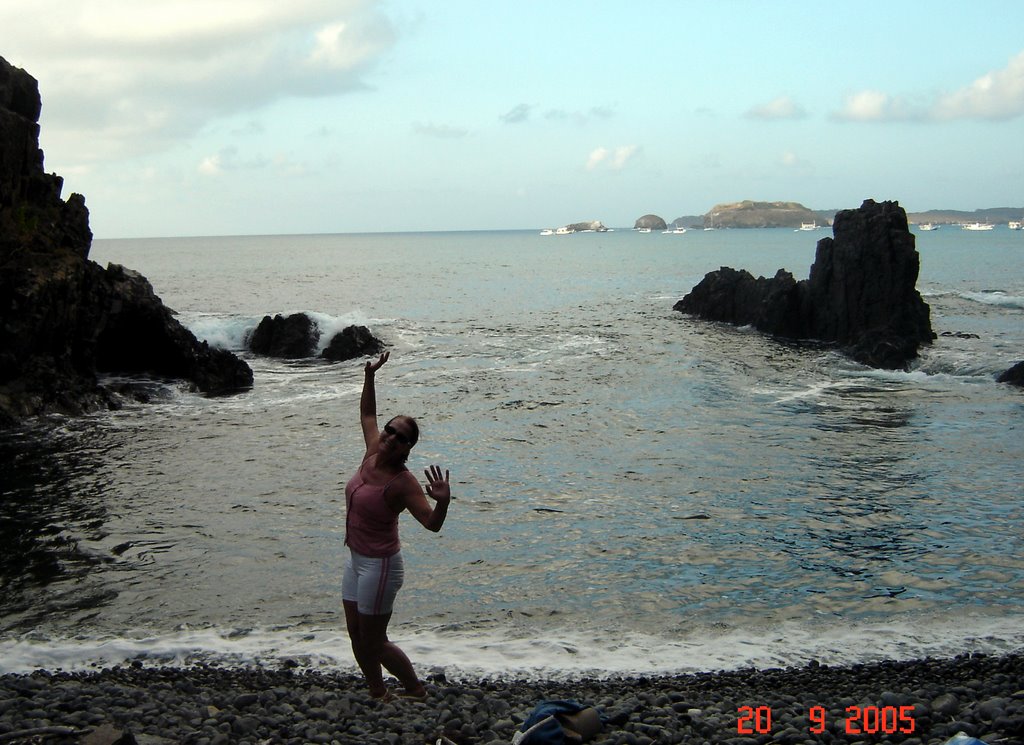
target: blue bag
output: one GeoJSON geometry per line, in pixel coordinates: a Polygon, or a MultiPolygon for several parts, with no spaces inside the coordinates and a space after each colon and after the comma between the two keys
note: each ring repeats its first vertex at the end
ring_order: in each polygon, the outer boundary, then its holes
{"type": "Polygon", "coordinates": [[[970,736],[963,732],[959,732],[953,737],[947,741],[944,745],[987,745],[986,743],[979,739],[970,736]]]}
{"type": "Polygon", "coordinates": [[[582,743],[592,738],[601,728],[601,719],[596,709],[588,707],[571,700],[552,700],[539,703],[523,724],[520,731],[515,734],[512,740],[513,745],[564,745],[568,743],[582,743]]]}

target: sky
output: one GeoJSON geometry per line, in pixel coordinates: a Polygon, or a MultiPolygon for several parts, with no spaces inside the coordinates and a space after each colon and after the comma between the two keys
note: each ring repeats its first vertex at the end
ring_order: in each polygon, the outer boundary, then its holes
{"type": "Polygon", "coordinates": [[[1024,3],[1017,0],[859,0],[855,3],[808,0],[208,0],[0,0],[0,56],[36,77],[42,95],[41,140],[46,170],[64,177],[64,195],[84,194],[96,238],[462,230],[536,229],[589,220],[624,228],[650,212],[667,220],[709,212],[715,204],[744,200],[795,201],[813,209],[856,208],[865,198],[898,200],[908,211],[1024,206],[1024,3]]]}

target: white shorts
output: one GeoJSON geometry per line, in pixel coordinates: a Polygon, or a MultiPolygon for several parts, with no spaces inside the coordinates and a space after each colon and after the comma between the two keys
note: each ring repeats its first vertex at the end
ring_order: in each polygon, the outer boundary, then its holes
{"type": "Polygon", "coordinates": [[[400,551],[390,557],[378,558],[364,556],[350,549],[343,577],[342,590],[343,601],[356,601],[359,613],[366,615],[384,615],[392,612],[395,599],[404,581],[404,561],[400,551]]]}

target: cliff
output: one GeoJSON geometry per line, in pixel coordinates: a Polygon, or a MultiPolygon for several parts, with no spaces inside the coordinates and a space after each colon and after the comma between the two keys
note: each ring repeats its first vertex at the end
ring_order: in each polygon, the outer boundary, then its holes
{"type": "Polygon", "coordinates": [[[45,173],[39,139],[41,100],[35,78],[0,57],[0,427],[31,416],[56,412],[73,414],[118,404],[118,397],[99,383],[100,373],[120,373],[185,379],[207,394],[228,392],[251,386],[252,373],[247,364],[232,354],[200,342],[172,316],[143,276],[119,266],[102,267],[88,259],[92,238],[84,196],[73,194],[65,201],[61,198],[63,182],[59,176],[45,173]]]}

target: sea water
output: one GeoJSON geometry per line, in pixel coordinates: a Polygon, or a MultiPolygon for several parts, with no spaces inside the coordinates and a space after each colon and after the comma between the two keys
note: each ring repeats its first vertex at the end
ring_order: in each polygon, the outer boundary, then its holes
{"type": "Polygon", "coordinates": [[[401,526],[408,571],[391,632],[419,667],[486,675],[656,673],[1004,651],[1024,647],[1024,553],[1021,542],[1024,393],[994,379],[1024,355],[1024,234],[1000,228],[984,234],[947,229],[918,235],[921,291],[939,336],[907,373],[867,369],[826,348],[787,345],[751,330],[694,320],[671,309],[707,272],[727,265],[771,277],[779,267],[806,278],[821,231],[725,230],[668,235],[628,231],[540,237],[535,231],[96,240],[90,258],[139,270],[196,336],[240,353],[255,370],[252,391],[209,399],[171,382],[147,382],[151,402],[78,418],[49,418],[1,435],[0,672],[96,666],[130,660],[275,664],[284,657],[317,667],[354,669],[340,606],[345,482],[362,457],[358,407],[363,362],[286,361],[251,356],[244,341],[265,314],[307,312],[322,329],[321,345],[347,324],[366,325],[392,352],[377,378],[379,413],[415,415],[423,431],[409,464],[417,475],[432,462],[451,470],[454,499],[443,532],[432,535],[406,515],[401,526]]]}

